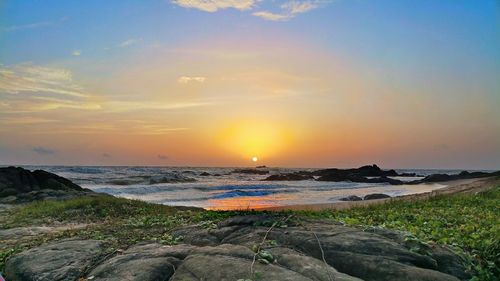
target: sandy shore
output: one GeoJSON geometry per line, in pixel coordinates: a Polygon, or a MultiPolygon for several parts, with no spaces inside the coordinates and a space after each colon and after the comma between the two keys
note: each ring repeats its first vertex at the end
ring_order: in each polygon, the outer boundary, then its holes
{"type": "Polygon", "coordinates": [[[492,178],[472,179],[461,180],[439,183],[447,186],[446,187],[423,193],[406,195],[391,198],[362,201],[358,201],[340,202],[320,204],[311,204],[295,205],[272,207],[255,208],[255,210],[281,211],[288,210],[313,210],[336,209],[336,210],[353,208],[354,207],[367,206],[377,204],[382,204],[393,201],[402,200],[420,200],[429,198],[434,196],[458,193],[468,193],[484,191],[500,184],[500,177],[490,177],[492,178]]]}

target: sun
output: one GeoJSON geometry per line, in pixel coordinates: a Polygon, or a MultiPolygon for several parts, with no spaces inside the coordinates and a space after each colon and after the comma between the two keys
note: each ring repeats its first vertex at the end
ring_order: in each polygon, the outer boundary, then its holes
{"type": "Polygon", "coordinates": [[[252,159],[253,162],[257,162],[258,160],[259,159],[255,156],[253,156],[252,159]]]}

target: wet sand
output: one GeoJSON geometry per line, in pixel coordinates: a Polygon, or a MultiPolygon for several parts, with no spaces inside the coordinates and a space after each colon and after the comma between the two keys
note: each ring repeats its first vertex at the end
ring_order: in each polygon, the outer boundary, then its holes
{"type": "Polygon", "coordinates": [[[400,196],[391,198],[371,200],[339,202],[322,204],[313,204],[293,205],[274,207],[252,208],[256,210],[280,211],[291,210],[309,210],[313,211],[329,209],[334,209],[336,210],[367,206],[377,204],[382,204],[393,201],[402,200],[421,200],[440,195],[446,195],[458,193],[473,193],[487,190],[497,185],[500,185],[500,177],[490,177],[492,178],[472,179],[461,180],[439,183],[446,186],[445,187],[428,192],[400,196]]]}

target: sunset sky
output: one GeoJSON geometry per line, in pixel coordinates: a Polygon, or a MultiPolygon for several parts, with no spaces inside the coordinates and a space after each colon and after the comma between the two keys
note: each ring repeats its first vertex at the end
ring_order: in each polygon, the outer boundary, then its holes
{"type": "Polygon", "coordinates": [[[500,169],[500,27],[498,1],[444,0],[394,0],[390,1],[346,0],[219,0],[22,1],[0,0],[0,164],[223,166],[251,166],[253,156],[259,157],[256,164],[291,167],[349,167],[375,163],[387,168],[437,168],[500,169]]]}

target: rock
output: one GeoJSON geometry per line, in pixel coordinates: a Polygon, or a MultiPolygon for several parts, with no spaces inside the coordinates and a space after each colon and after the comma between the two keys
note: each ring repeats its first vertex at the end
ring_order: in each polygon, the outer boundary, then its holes
{"type": "Polygon", "coordinates": [[[409,184],[417,184],[431,182],[439,182],[457,180],[467,179],[482,178],[487,177],[500,176],[500,171],[493,172],[489,173],[485,172],[471,172],[463,171],[458,174],[451,175],[445,174],[435,174],[429,175],[422,179],[409,182],[409,184]]]}
{"type": "Polygon", "coordinates": [[[87,279],[96,280],[116,281],[129,280],[145,281],[152,280],[171,280],[170,278],[174,273],[177,267],[179,267],[183,259],[187,257],[190,251],[192,251],[193,247],[184,245],[173,247],[154,243],[150,244],[132,246],[123,253],[118,255],[103,262],[89,273],[87,279]]]}
{"type": "Polygon", "coordinates": [[[266,181],[290,181],[309,180],[314,179],[314,178],[311,173],[303,172],[295,172],[291,173],[287,173],[271,175],[265,179],[263,180],[266,181]]]}
{"type": "Polygon", "coordinates": [[[346,281],[361,281],[360,279],[340,273],[330,266],[317,259],[305,256],[295,251],[290,250],[285,254],[281,254],[277,252],[272,256],[278,261],[267,264],[256,261],[253,266],[254,275],[251,272],[254,253],[248,247],[224,244],[215,247],[204,247],[193,251],[184,261],[172,277],[171,281],[226,280],[273,280],[308,281],[312,280],[323,281],[331,280],[346,281]]]}
{"type": "Polygon", "coordinates": [[[445,273],[455,276],[462,280],[469,280],[472,276],[467,272],[463,271],[463,266],[466,262],[459,256],[449,249],[445,247],[439,246],[435,244],[430,245],[432,252],[432,256],[437,262],[438,270],[445,273]]]}
{"type": "Polygon", "coordinates": [[[370,200],[379,199],[390,198],[392,197],[386,194],[376,193],[372,193],[374,194],[369,194],[364,196],[363,199],[364,200],[370,200]]]}
{"type": "Polygon", "coordinates": [[[210,176],[211,174],[207,172],[204,172],[199,175],[201,176],[210,176]]]}
{"type": "Polygon", "coordinates": [[[357,182],[370,183],[387,183],[395,185],[403,184],[402,181],[389,178],[391,176],[399,176],[395,170],[381,170],[378,166],[374,164],[352,169],[335,169],[337,168],[318,170],[312,173],[317,176],[319,176],[318,181],[332,181],[336,182],[345,181],[357,182]]]}
{"type": "Polygon", "coordinates": [[[8,167],[6,168],[0,168],[0,197],[8,197],[12,199],[8,202],[24,202],[43,199],[52,199],[71,198],[85,194],[93,194],[91,190],[85,189],[67,179],[66,179],[55,174],[40,170],[37,170],[33,172],[19,167],[8,167]]]}
{"type": "Polygon", "coordinates": [[[5,269],[6,279],[12,281],[25,281],[30,280],[49,281],[76,280],[83,275],[86,270],[91,266],[95,258],[101,253],[102,242],[93,240],[66,240],[44,245],[15,255],[7,261],[5,269]]]}
{"type": "Polygon", "coordinates": [[[76,280],[81,277],[90,280],[135,280],[140,281],[169,280],[173,281],[208,280],[284,280],[351,281],[370,280],[455,281],[469,278],[458,256],[447,249],[436,245],[427,246],[425,255],[410,251],[403,234],[391,230],[374,228],[366,230],[318,221],[303,221],[294,224],[293,219],[286,221],[277,214],[262,214],[229,218],[210,228],[195,225],[180,227],[172,232],[171,236],[185,235],[180,245],[167,246],[149,242],[140,243],[104,260],[100,241],[66,240],[55,242],[17,254],[8,260],[6,268],[8,280],[32,280],[33,275],[39,280],[76,280]],[[265,235],[266,239],[256,254],[255,245],[260,244],[265,235]]]}
{"type": "MultiPolygon", "coordinates": [[[[236,217],[220,223],[216,229],[203,229],[195,227],[177,229],[174,233],[186,235],[182,241],[193,245],[216,246],[222,244],[242,245],[250,248],[261,241],[263,236],[268,233],[267,240],[274,241],[273,245],[263,247],[276,258],[278,263],[282,265],[289,263],[284,261],[285,253],[301,253],[305,257],[322,261],[322,252],[318,245],[318,238],[324,253],[328,265],[337,271],[348,275],[348,279],[355,277],[365,280],[413,280],[417,281],[442,280],[457,281],[459,277],[464,276],[465,268],[458,264],[457,271],[449,270],[454,267],[440,267],[439,259],[434,258],[433,253],[439,253],[434,249],[430,249],[431,257],[412,252],[407,248],[401,234],[388,230],[373,232],[366,232],[360,229],[323,223],[312,222],[295,225],[288,223],[288,227],[284,228],[277,226],[270,230],[270,226],[257,226],[258,220],[267,220],[278,219],[268,216],[261,217],[255,215],[247,217],[236,217]]],[[[209,259],[196,259],[196,270],[201,266],[209,266],[209,259]]],[[[214,278],[223,278],[227,275],[219,275],[210,277],[206,280],[219,280],[214,278]]],[[[224,262],[214,261],[219,268],[225,268],[224,262]]],[[[204,276],[198,273],[193,278],[200,278],[204,276]]],[[[239,260],[235,260],[231,263],[239,264],[239,260]]],[[[195,266],[193,265],[188,268],[193,271],[195,266]]],[[[284,280],[271,278],[263,280],[284,280]]],[[[222,271],[214,274],[227,274],[222,271]]],[[[304,264],[304,259],[299,262],[304,264]]],[[[312,272],[308,276],[314,276],[312,272]]],[[[458,257],[451,253],[454,258],[458,257]]]]}
{"type": "Polygon", "coordinates": [[[267,170],[249,169],[236,169],[231,172],[231,173],[248,174],[253,174],[262,175],[269,174],[269,171],[267,170]]]}
{"type": "Polygon", "coordinates": [[[341,201],[359,201],[363,200],[362,198],[355,195],[351,195],[343,198],[338,199],[341,201]]]}
{"type": "Polygon", "coordinates": [[[261,166],[256,166],[257,169],[266,168],[268,167],[264,165],[259,165],[261,166]]]}

